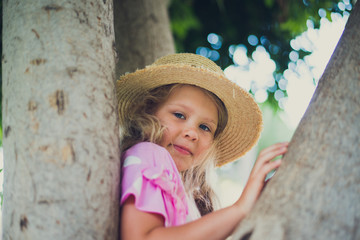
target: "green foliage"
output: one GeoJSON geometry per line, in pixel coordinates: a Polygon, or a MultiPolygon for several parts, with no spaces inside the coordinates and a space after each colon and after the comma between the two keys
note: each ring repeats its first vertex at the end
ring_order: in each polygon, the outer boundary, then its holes
{"type": "Polygon", "coordinates": [[[264,0],[264,5],[268,8],[272,8],[274,6],[275,2],[275,0],[264,0]]]}
{"type": "Polygon", "coordinates": [[[184,41],[188,34],[189,30],[194,29],[198,30],[202,27],[200,22],[194,13],[191,5],[191,1],[174,1],[169,11],[172,17],[171,22],[171,28],[173,33],[175,37],[175,44],[178,51],[184,51],[182,42],[184,41]]]}
{"type": "Polygon", "coordinates": [[[314,24],[315,28],[319,27],[320,19],[321,19],[318,13],[319,9],[323,9],[327,12],[327,16],[330,21],[330,12],[340,12],[337,6],[338,0],[333,1],[331,0],[308,0],[300,1],[290,0],[286,5],[281,8],[287,13],[283,20],[279,26],[280,30],[284,32],[289,32],[292,37],[300,34],[307,29],[305,22],[310,19],[314,24]]]}

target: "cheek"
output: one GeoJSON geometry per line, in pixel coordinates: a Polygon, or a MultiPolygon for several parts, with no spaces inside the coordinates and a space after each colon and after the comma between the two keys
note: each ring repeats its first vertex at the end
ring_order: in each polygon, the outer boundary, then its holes
{"type": "Polygon", "coordinates": [[[171,121],[167,121],[162,123],[162,126],[165,127],[165,131],[166,135],[169,135],[167,136],[171,137],[177,134],[177,133],[181,127],[180,126],[180,125],[175,123],[171,121]]]}
{"type": "Polygon", "coordinates": [[[207,153],[211,148],[214,143],[214,141],[211,137],[211,139],[207,139],[203,141],[200,147],[201,151],[201,154],[207,153]]]}
{"type": "Polygon", "coordinates": [[[161,139],[160,145],[164,147],[166,147],[170,141],[170,139],[168,131],[165,129],[161,139]]]}
{"type": "Polygon", "coordinates": [[[173,140],[175,134],[174,133],[174,129],[170,126],[167,124],[162,125],[165,127],[161,141],[161,142],[160,146],[161,144],[164,148],[165,147],[170,144],[173,140]]]}

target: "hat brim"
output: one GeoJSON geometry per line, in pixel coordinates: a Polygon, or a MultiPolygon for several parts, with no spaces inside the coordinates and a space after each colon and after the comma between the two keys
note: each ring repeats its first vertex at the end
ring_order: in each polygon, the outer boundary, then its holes
{"type": "Polygon", "coordinates": [[[189,65],[173,64],[165,65],[152,65],[140,70],[122,76],[116,85],[118,98],[118,108],[120,119],[120,123],[126,120],[126,113],[131,106],[132,102],[147,91],[154,88],[164,85],[177,83],[194,85],[205,89],[213,93],[221,99],[227,109],[228,115],[228,122],[223,132],[219,137],[219,142],[217,152],[217,166],[221,166],[242,156],[252,148],[258,141],[262,127],[262,115],[258,106],[251,95],[240,87],[226,78],[224,75],[209,71],[205,69],[193,67],[189,65]]]}

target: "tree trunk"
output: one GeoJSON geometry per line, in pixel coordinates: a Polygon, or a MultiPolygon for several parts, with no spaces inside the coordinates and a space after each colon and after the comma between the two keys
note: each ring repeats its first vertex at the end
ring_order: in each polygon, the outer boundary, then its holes
{"type": "Polygon", "coordinates": [[[320,81],[309,107],[293,137],[289,149],[278,172],[265,189],[251,214],[239,225],[234,235],[234,239],[318,239],[351,240],[360,239],[360,96],[360,2],[358,1],[349,19],[342,36],[320,81]]]}
{"type": "Polygon", "coordinates": [[[168,0],[114,0],[114,23],[117,55],[116,74],[117,79],[121,75],[127,72],[132,72],[151,64],[158,58],[165,55],[170,54],[175,52],[174,42],[172,36],[168,14],[168,0]]]}
{"type": "Polygon", "coordinates": [[[117,53],[117,63],[116,76],[122,75],[126,72],[131,72],[144,67],[154,62],[154,60],[160,57],[174,52],[174,44],[170,28],[170,24],[167,10],[168,4],[168,0],[114,0],[114,15],[115,33],[117,53]]]}
{"type": "Polygon", "coordinates": [[[119,176],[119,143],[114,90],[114,51],[113,8],[112,1],[100,0],[89,1],[67,0],[51,1],[47,0],[22,1],[18,0],[4,0],[3,54],[2,59],[3,68],[4,190],[3,223],[3,239],[117,239],[118,234],[119,176]]]}

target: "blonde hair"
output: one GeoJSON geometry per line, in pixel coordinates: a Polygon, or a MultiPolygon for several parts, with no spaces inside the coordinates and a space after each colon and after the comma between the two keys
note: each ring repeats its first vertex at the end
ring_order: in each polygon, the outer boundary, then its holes
{"type": "MultiPolygon", "coordinates": [[[[175,89],[185,84],[171,84],[158,87],[149,91],[138,98],[128,112],[127,121],[121,126],[123,131],[122,147],[122,151],[126,150],[137,143],[145,141],[156,143],[158,144],[161,140],[165,129],[160,123],[159,119],[153,115],[160,104],[166,101],[171,92],[175,89]]],[[[212,99],[218,110],[218,125],[214,135],[214,141],[211,148],[204,153],[200,163],[187,170],[180,173],[182,177],[186,191],[193,196],[196,204],[201,214],[204,215],[214,210],[214,206],[217,201],[216,195],[210,183],[210,173],[215,168],[216,162],[216,158],[217,140],[226,126],[227,120],[227,111],[222,101],[214,94],[202,88],[199,88],[208,96],[212,99]]]]}

